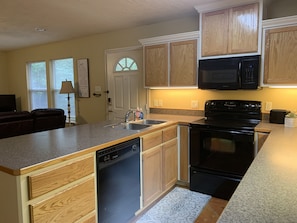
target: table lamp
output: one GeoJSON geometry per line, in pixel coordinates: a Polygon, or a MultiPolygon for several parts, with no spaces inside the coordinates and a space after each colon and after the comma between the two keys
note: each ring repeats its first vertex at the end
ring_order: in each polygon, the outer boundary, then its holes
{"type": "Polygon", "coordinates": [[[60,90],[60,94],[68,94],[68,98],[67,96],[68,102],[68,122],[70,126],[70,93],[74,93],[75,91],[72,85],[72,82],[70,81],[65,80],[67,81],[62,81],[62,85],[60,90]]]}

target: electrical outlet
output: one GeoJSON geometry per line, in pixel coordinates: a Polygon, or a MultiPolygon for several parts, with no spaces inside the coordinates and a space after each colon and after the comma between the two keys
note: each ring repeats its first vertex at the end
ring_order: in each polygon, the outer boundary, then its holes
{"type": "Polygon", "coordinates": [[[272,108],[272,102],[266,102],[265,106],[265,110],[270,111],[272,108]]]}
{"type": "Polygon", "coordinates": [[[161,108],[163,105],[163,100],[161,99],[159,99],[158,104],[161,108]]]}
{"type": "Polygon", "coordinates": [[[159,105],[157,98],[156,100],[155,98],[153,102],[155,107],[158,107],[159,105]]]}
{"type": "Polygon", "coordinates": [[[191,108],[194,108],[192,109],[197,108],[198,108],[198,101],[196,100],[192,100],[191,103],[191,108]]]}

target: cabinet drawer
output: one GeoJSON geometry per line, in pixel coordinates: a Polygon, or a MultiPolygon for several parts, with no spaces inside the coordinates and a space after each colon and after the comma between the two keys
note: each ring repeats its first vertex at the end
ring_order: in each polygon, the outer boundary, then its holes
{"type": "Polygon", "coordinates": [[[162,142],[162,131],[160,131],[147,135],[145,135],[142,139],[143,146],[141,147],[143,147],[143,151],[161,144],[162,142]]]}
{"type": "Polygon", "coordinates": [[[49,192],[60,187],[75,181],[85,176],[92,174],[94,171],[94,157],[89,157],[84,159],[76,161],[67,165],[58,167],[42,173],[29,176],[28,178],[29,186],[29,198],[31,199],[39,196],[49,192]]]}
{"type": "Polygon", "coordinates": [[[171,127],[163,130],[163,142],[165,142],[177,137],[177,127],[175,126],[173,127],[171,127]]]}
{"type": "Polygon", "coordinates": [[[95,188],[94,179],[90,179],[69,189],[51,197],[36,204],[30,205],[30,213],[31,221],[35,223],[42,222],[42,223],[49,222],[74,222],[78,220],[82,217],[95,210],[95,188]]]}

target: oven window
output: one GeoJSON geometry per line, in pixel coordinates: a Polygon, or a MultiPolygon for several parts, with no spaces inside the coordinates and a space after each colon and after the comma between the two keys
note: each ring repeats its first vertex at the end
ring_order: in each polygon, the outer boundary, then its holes
{"type": "Polygon", "coordinates": [[[236,134],[231,132],[226,131],[204,130],[200,130],[199,144],[199,154],[199,167],[205,169],[224,173],[228,173],[239,176],[243,176],[246,171],[251,163],[254,157],[254,139],[253,135],[240,134],[236,134]]]}
{"type": "Polygon", "coordinates": [[[203,142],[203,148],[206,150],[218,152],[234,154],[235,152],[235,146],[236,146],[234,141],[229,139],[217,138],[213,137],[215,138],[205,138],[203,142]]]}

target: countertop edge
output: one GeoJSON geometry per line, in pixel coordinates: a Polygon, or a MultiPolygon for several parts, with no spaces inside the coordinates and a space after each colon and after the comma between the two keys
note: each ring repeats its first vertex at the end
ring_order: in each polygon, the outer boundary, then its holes
{"type": "MultiPolygon", "coordinates": [[[[116,144],[121,143],[134,138],[140,137],[144,135],[173,125],[188,124],[193,121],[203,117],[197,116],[189,116],[169,115],[149,114],[146,118],[152,118],[161,120],[166,120],[167,122],[163,124],[153,126],[143,130],[135,132],[127,136],[118,138],[118,139],[104,143],[94,146],[89,147],[76,152],[64,155],[53,159],[49,159],[39,163],[31,165],[18,169],[14,169],[8,168],[4,166],[0,166],[0,171],[7,173],[14,176],[24,175],[36,170],[56,164],[65,161],[87,154],[94,152],[98,150],[103,149],[116,144]]],[[[70,128],[76,128],[75,127],[70,128]]]]}

